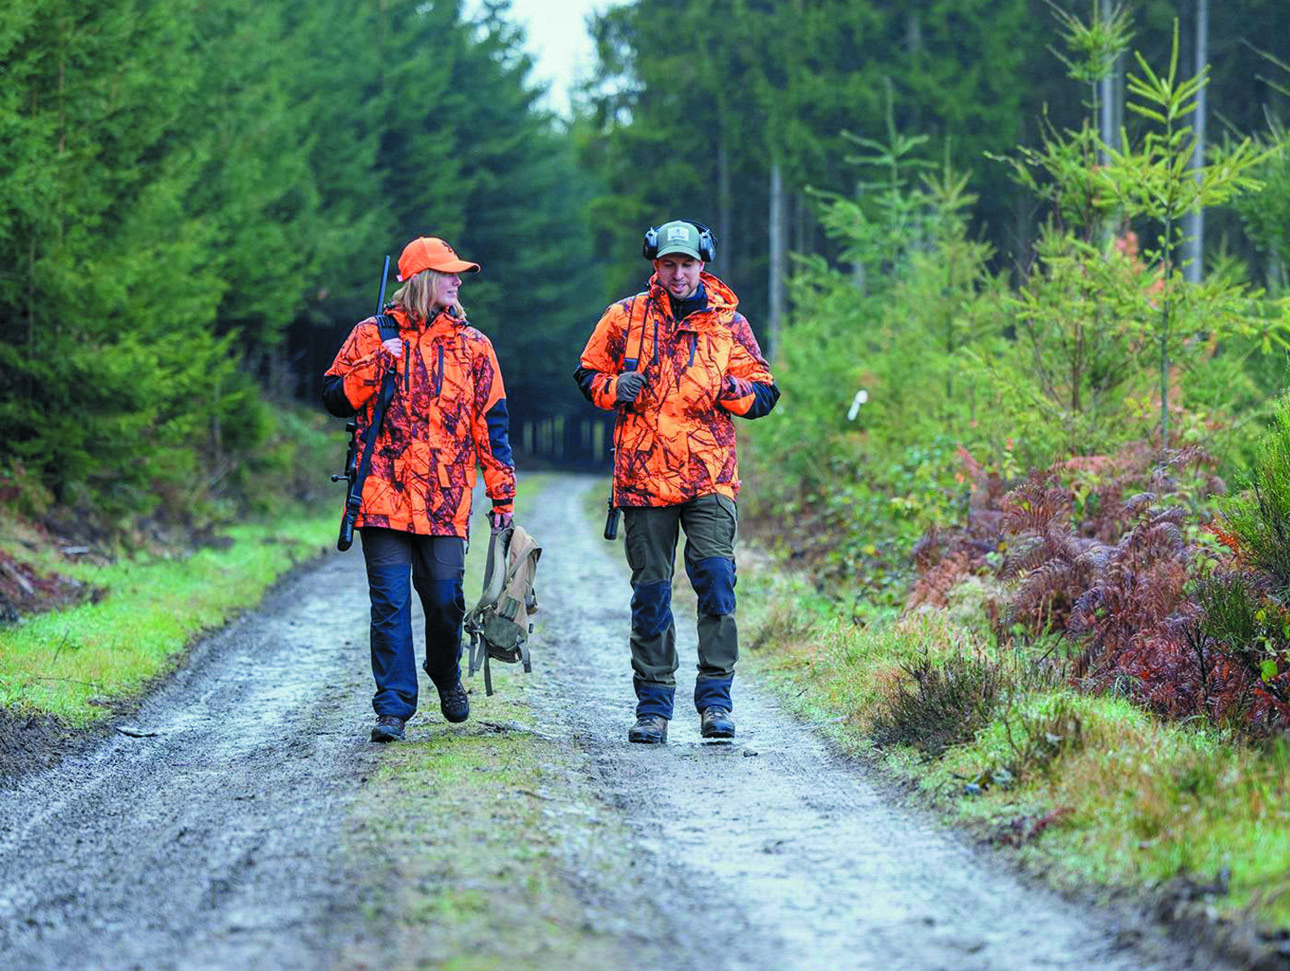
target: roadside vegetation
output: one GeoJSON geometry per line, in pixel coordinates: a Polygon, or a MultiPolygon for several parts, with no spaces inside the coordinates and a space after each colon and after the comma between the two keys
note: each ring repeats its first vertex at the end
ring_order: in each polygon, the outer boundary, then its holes
{"type": "Polygon", "coordinates": [[[49,715],[64,727],[81,727],[105,720],[178,664],[194,640],[256,605],[269,587],[290,568],[313,559],[334,544],[341,486],[305,482],[301,470],[320,467],[316,455],[343,448],[322,420],[290,413],[282,424],[298,433],[294,441],[281,443],[283,484],[299,475],[301,490],[259,500],[260,515],[195,531],[145,522],[126,530],[101,531],[93,521],[28,518],[11,507],[0,523],[0,600],[10,613],[0,625],[0,712],[15,717],[49,715]],[[288,501],[304,493],[311,501],[288,501]]]}
{"type": "Polygon", "coordinates": [[[154,557],[102,558],[98,564],[58,563],[57,570],[92,592],[89,602],[37,615],[23,623],[0,628],[0,708],[14,714],[49,714],[70,726],[81,726],[112,716],[115,705],[138,696],[163,674],[175,668],[192,642],[257,604],[266,590],[286,571],[325,552],[338,514],[295,512],[257,523],[244,523],[221,530],[205,548],[154,557]]]}
{"type": "Polygon", "coordinates": [[[1091,692],[1050,664],[1041,650],[994,642],[942,611],[918,611],[897,622],[860,627],[825,610],[802,609],[790,578],[755,570],[741,603],[746,628],[755,632],[746,657],[753,668],[765,672],[797,712],[820,726],[847,750],[879,763],[908,784],[917,801],[968,827],[975,837],[1011,854],[1061,887],[1151,894],[1166,917],[1228,921],[1231,934],[1243,934],[1249,921],[1274,941],[1290,926],[1290,757],[1284,735],[1255,739],[1199,721],[1165,721],[1115,691],[1091,692]]]}
{"type": "MultiPolygon", "coordinates": [[[[1290,399],[1277,397],[1287,378],[1287,297],[1252,286],[1239,263],[1213,259],[1198,282],[1186,280],[1183,224],[1194,207],[1230,204],[1247,217],[1283,203],[1287,154],[1277,140],[1230,140],[1190,172],[1192,105],[1206,78],[1181,80],[1175,56],[1156,71],[1141,57],[1128,80],[1132,121],[1116,144],[1103,143],[1093,126],[1046,130],[1042,145],[999,159],[1047,208],[1034,259],[1011,280],[991,272],[987,250],[968,233],[969,179],[919,157],[920,142],[891,127],[886,142],[864,142],[859,164],[880,177],[857,196],[823,198],[824,221],[859,269],[847,275],[816,259],[801,260],[794,283],[796,306],[775,371],[784,390],[784,416],[752,429],[747,510],[752,530],[792,576],[757,572],[750,656],[849,749],[874,757],[949,816],[1063,884],[1153,893],[1165,913],[1216,923],[1218,934],[1290,934],[1290,425],[1290,399]]],[[[1071,21],[1071,75],[1090,79],[1098,66],[1078,56],[1117,39],[1071,21]]]]}

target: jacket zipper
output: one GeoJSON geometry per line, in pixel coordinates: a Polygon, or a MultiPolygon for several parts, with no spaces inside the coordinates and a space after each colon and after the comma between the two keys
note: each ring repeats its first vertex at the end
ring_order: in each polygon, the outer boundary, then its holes
{"type": "Polygon", "coordinates": [[[686,368],[688,368],[693,366],[696,353],[697,343],[697,334],[691,334],[690,344],[691,342],[689,361],[686,368]]]}
{"type": "Polygon", "coordinates": [[[441,343],[437,345],[437,364],[435,384],[435,396],[437,397],[441,394],[444,366],[444,351],[441,343]]]}
{"type": "Polygon", "coordinates": [[[410,342],[406,340],[403,341],[404,349],[405,370],[404,375],[404,388],[405,392],[409,390],[410,386],[410,373],[411,367],[410,342]]]}

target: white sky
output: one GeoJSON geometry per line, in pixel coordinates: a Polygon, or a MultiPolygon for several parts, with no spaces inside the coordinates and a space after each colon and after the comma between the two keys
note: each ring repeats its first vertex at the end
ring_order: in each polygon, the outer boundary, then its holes
{"type": "Polygon", "coordinates": [[[587,16],[613,5],[612,0],[510,0],[513,17],[525,27],[527,48],[536,57],[532,79],[550,84],[550,106],[562,114],[568,114],[569,90],[573,83],[589,74],[593,65],[594,53],[585,23],[587,16]]]}

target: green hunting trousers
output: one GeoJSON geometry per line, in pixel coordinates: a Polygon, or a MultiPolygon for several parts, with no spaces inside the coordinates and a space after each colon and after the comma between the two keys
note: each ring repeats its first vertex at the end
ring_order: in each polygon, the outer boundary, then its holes
{"type": "Polygon", "coordinates": [[[677,543],[681,529],[685,532],[684,561],[686,572],[698,600],[698,669],[694,702],[700,711],[714,703],[730,710],[730,688],[738,655],[738,641],[735,617],[735,573],[734,550],[737,537],[736,502],[725,496],[711,493],[680,504],[658,507],[628,507],[623,509],[626,557],[632,572],[632,626],[630,642],[638,703],[637,712],[672,716],[672,701],[678,664],[671,599],[677,543]]]}

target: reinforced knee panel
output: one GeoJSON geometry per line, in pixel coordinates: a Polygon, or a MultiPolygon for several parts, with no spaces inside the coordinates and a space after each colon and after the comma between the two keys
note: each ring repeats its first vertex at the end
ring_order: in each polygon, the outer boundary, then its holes
{"type": "Polygon", "coordinates": [[[735,566],[733,560],[720,557],[709,557],[686,564],[687,572],[698,599],[698,608],[701,613],[716,616],[731,614],[735,609],[735,566]]]}

